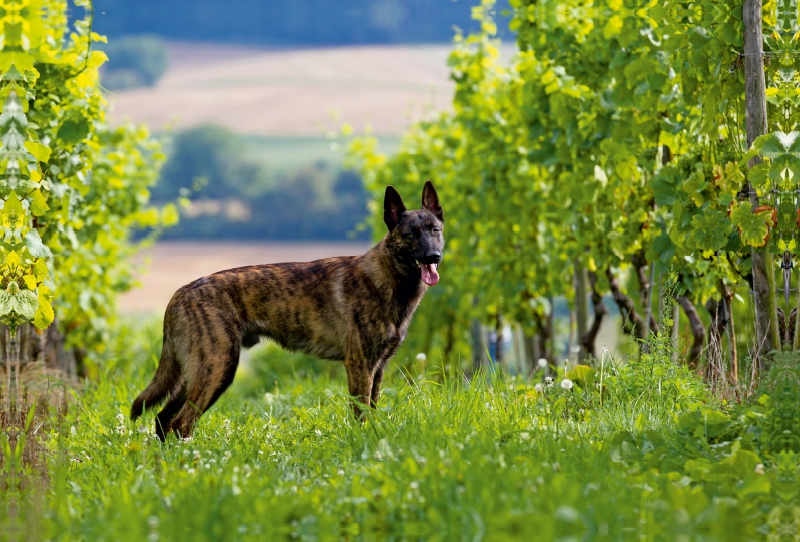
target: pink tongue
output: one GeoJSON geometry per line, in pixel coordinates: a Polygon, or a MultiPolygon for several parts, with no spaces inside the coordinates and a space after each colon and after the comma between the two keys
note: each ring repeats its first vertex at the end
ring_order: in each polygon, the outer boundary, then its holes
{"type": "Polygon", "coordinates": [[[429,286],[433,286],[437,284],[439,280],[439,275],[434,264],[420,264],[422,280],[429,286]]]}

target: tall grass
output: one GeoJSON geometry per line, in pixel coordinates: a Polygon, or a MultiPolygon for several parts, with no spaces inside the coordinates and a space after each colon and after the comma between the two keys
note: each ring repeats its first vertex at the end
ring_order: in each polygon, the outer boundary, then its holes
{"type": "MultiPolygon", "coordinates": [[[[127,421],[128,404],[152,374],[156,361],[158,334],[126,337],[119,349],[133,354],[106,365],[101,379],[73,395],[73,402],[60,425],[54,425],[48,434],[50,483],[19,512],[18,525],[37,525],[29,539],[70,540],[256,540],[277,536],[305,539],[509,539],[527,536],[546,541],[560,537],[613,539],[696,537],[723,539],[749,534],[754,537],[763,515],[758,499],[741,499],[723,485],[697,483],[680,470],[661,469],[648,454],[662,441],[681,440],[676,425],[683,414],[715,401],[696,378],[658,353],[626,366],[607,359],[596,373],[574,368],[558,375],[549,387],[538,373],[533,383],[512,379],[500,373],[480,374],[467,381],[463,376],[410,379],[398,371],[389,379],[380,405],[363,425],[353,420],[343,379],[322,374],[293,379],[268,392],[255,394],[252,386],[234,387],[202,418],[192,440],[158,442],[149,421],[134,425],[127,421]],[[567,391],[560,384],[566,374],[574,386],[567,391]]],[[[696,452],[668,450],[681,465],[696,452]]]]}
{"type": "Polygon", "coordinates": [[[540,371],[530,383],[495,372],[467,378],[442,372],[419,380],[397,370],[387,379],[381,403],[362,426],[352,417],[344,379],[321,374],[286,379],[266,393],[256,393],[252,384],[238,383],[201,419],[192,440],[159,442],[154,436],[150,419],[134,425],[127,420],[129,402],[151,377],[157,359],[158,333],[128,335],[118,350],[131,353],[105,365],[100,379],[73,396],[73,403],[60,426],[53,426],[48,435],[50,484],[27,502],[24,516],[41,518],[26,540],[255,540],[274,538],[370,540],[535,539],[756,539],[770,507],[769,489],[736,490],[754,470],[707,481],[684,466],[703,457],[723,461],[739,460],[742,444],[715,455],[721,437],[708,431],[709,412],[732,421],[735,417],[712,409],[720,404],[692,374],[673,364],[660,348],[637,363],[623,364],[607,358],[596,371],[574,367],[559,370],[550,386],[540,371]],[[705,429],[687,425],[686,418],[703,411],[705,429]]]}

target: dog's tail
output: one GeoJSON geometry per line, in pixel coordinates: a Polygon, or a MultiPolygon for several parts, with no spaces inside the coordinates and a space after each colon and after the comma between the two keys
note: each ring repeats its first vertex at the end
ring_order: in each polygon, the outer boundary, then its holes
{"type": "Polygon", "coordinates": [[[131,420],[135,420],[141,416],[144,409],[154,407],[162,403],[167,397],[180,383],[182,370],[179,362],[175,356],[168,333],[166,332],[160,361],[153,379],[144,391],[139,394],[132,404],[130,414],[131,420]]]}

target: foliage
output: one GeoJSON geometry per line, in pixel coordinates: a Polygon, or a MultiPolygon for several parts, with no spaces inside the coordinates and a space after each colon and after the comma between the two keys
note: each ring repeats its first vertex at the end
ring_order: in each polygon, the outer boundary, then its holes
{"type": "Polygon", "coordinates": [[[432,329],[427,336],[411,332],[412,350],[433,344],[445,351],[464,346],[472,317],[491,323],[498,312],[530,333],[542,331],[542,316],[551,313],[552,297],[574,298],[574,276],[584,270],[595,274],[600,295],[611,289],[606,277],[625,273],[639,259],[663,275],[671,269],[680,277],[679,293],[702,305],[749,280],[751,247],[765,246],[771,255],[795,249],[797,229],[792,126],[797,95],[780,90],[796,78],[796,35],[788,30],[797,18],[775,18],[775,4],[765,4],[766,50],[780,60],[766,65],[769,127],[786,131],[764,136],[750,154],[745,155],[744,108],[741,1],[720,9],[716,1],[695,2],[689,10],[682,1],[648,2],[635,8],[624,2],[512,0],[511,29],[517,32],[518,53],[507,65],[499,61],[492,1],[486,0],[473,13],[482,23],[482,33],[458,39],[449,63],[455,84],[454,111],[411,127],[398,153],[390,158],[375,152],[372,139],[357,140],[351,147],[351,159],[377,197],[388,183],[405,193],[417,191],[426,178],[434,181],[447,213],[447,250],[442,266],[442,285],[420,311],[421,327],[432,329]],[[747,202],[747,179],[766,201],[756,208],[747,202]],[[745,175],[747,159],[759,153],[766,162],[745,175]]]}
{"type": "Polygon", "coordinates": [[[88,350],[102,350],[109,321],[113,316],[115,294],[130,287],[133,273],[125,260],[135,249],[129,240],[134,228],[159,227],[175,222],[175,207],[160,209],[148,207],[149,191],[162,158],[158,148],[144,129],[128,126],[111,129],[105,123],[105,102],[98,86],[98,67],[105,61],[105,54],[91,49],[91,44],[104,39],[91,31],[91,17],[77,21],[69,33],[65,0],[39,0],[25,3],[11,3],[2,8],[0,20],[6,36],[0,56],[2,114],[0,118],[0,133],[2,138],[0,192],[3,202],[2,286],[8,296],[4,305],[3,321],[13,327],[30,320],[41,330],[54,321],[54,306],[61,324],[71,330],[69,341],[88,350]]]}
{"type": "MultiPolygon", "coordinates": [[[[25,540],[99,538],[139,540],[146,537],[250,540],[270,536],[379,538],[409,536],[439,539],[545,537],[673,538],[681,536],[723,540],[739,537],[759,538],[758,528],[780,529],[783,505],[772,488],[789,491],[797,481],[796,465],[789,466],[785,451],[761,440],[783,410],[762,406],[778,400],[778,395],[735,410],[719,404],[694,376],[659,353],[625,368],[609,358],[596,375],[587,366],[572,366],[567,375],[574,385],[525,384],[498,374],[437,382],[443,375],[431,375],[416,381],[394,370],[387,375],[385,396],[364,427],[352,419],[343,381],[320,376],[285,383],[268,394],[247,397],[232,390],[203,418],[192,440],[157,442],[149,420],[131,426],[126,417],[129,400],[151,375],[158,357],[159,334],[154,326],[145,336],[133,329],[121,334],[101,379],[78,395],[60,424],[53,424],[49,434],[51,484],[19,509],[18,523],[31,526],[25,540]]],[[[0,533],[14,532],[2,516],[0,533]]]]}
{"type": "Polygon", "coordinates": [[[110,60],[103,68],[101,79],[103,86],[110,90],[121,90],[145,86],[150,87],[155,85],[167,69],[168,59],[167,50],[163,40],[156,36],[146,35],[120,37],[101,47],[110,60]]]}

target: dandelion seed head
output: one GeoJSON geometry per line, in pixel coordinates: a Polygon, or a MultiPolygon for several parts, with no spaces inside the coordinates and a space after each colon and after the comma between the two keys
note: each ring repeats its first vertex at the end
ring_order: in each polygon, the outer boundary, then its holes
{"type": "Polygon", "coordinates": [[[415,358],[418,361],[425,361],[427,360],[427,356],[425,353],[421,352],[417,354],[415,358]]]}
{"type": "Polygon", "coordinates": [[[539,358],[537,362],[537,364],[540,369],[544,369],[547,368],[548,364],[548,363],[547,359],[543,358],[539,358]]]}
{"type": "Polygon", "coordinates": [[[561,381],[561,385],[562,389],[567,390],[571,390],[573,386],[573,382],[569,379],[566,378],[561,381]]]}

